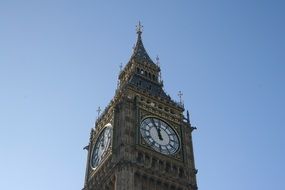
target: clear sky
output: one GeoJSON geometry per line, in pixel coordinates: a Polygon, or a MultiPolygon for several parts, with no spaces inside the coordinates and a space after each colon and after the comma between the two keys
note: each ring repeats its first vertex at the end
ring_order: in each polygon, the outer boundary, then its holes
{"type": "Polygon", "coordinates": [[[193,134],[199,190],[236,190],[245,189],[252,190],[285,189],[285,142],[284,138],[285,130],[285,1],[279,0],[188,0],[181,1],[149,0],[142,1],[134,0],[113,1],[85,0],[17,0],[0,0],[0,190],[26,189],[31,190],[77,190],[83,187],[86,163],[86,151],[81,149],[88,143],[90,130],[96,118],[96,110],[98,106],[105,107],[113,97],[116,86],[120,63],[126,64],[131,56],[132,48],[136,40],[135,26],[140,19],[144,25],[143,40],[146,49],[153,59],[159,55],[166,92],[178,101],[177,93],[180,89],[184,95],[185,108],[190,110],[192,124],[198,128],[193,134]]]}

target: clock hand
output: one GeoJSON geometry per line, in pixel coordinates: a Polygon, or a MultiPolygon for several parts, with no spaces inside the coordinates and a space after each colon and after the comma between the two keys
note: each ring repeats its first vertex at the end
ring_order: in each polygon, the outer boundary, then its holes
{"type": "Polygon", "coordinates": [[[157,126],[153,119],[152,118],[152,122],[155,127],[157,131],[158,136],[160,140],[164,140],[163,139],[161,135],[161,131],[160,127],[161,123],[159,121],[159,127],[157,126]]]}
{"type": "Polygon", "coordinates": [[[158,132],[158,136],[160,140],[164,140],[163,139],[161,135],[161,130],[159,129],[156,131],[158,132]]]}
{"type": "Polygon", "coordinates": [[[158,120],[158,127],[159,131],[158,129],[158,135],[160,140],[164,140],[163,139],[161,135],[161,122],[162,121],[158,120]]]}
{"type": "Polygon", "coordinates": [[[157,131],[158,129],[158,128],[155,123],[152,117],[151,119],[151,123],[153,124],[156,129],[157,131]]]}

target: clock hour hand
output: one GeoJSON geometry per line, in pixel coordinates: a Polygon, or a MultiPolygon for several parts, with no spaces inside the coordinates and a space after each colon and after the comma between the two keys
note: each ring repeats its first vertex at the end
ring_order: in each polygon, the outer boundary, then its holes
{"type": "MultiPolygon", "coordinates": [[[[160,140],[164,140],[163,139],[161,135],[161,131],[160,126],[158,127],[152,118],[152,122],[155,127],[157,131],[158,136],[160,140]]],[[[160,123],[159,122],[159,124],[160,124],[160,123]]]]}

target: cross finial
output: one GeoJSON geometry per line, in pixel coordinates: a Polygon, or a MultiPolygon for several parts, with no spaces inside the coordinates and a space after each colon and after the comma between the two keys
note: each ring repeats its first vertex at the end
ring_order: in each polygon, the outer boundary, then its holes
{"type": "Polygon", "coordinates": [[[181,106],[183,104],[182,99],[183,94],[180,90],[178,93],[178,95],[180,99],[180,101],[179,99],[181,106]]]}
{"type": "Polygon", "coordinates": [[[98,115],[97,117],[98,119],[101,111],[100,105],[96,111],[98,112],[98,115]]]}
{"type": "Polygon", "coordinates": [[[159,67],[159,56],[157,54],[156,59],[156,63],[159,67]]]}
{"type": "Polygon", "coordinates": [[[136,30],[139,35],[143,32],[143,25],[142,27],[140,20],[137,26],[136,24],[136,30]]]}

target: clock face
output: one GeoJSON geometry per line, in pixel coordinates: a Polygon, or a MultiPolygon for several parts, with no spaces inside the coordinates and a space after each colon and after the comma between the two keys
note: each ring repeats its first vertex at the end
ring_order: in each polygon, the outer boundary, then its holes
{"type": "Polygon", "coordinates": [[[93,147],[91,159],[91,167],[94,169],[96,169],[103,159],[111,143],[112,131],[112,125],[109,123],[108,123],[100,134],[94,146],[93,147]]]}
{"type": "Polygon", "coordinates": [[[180,146],[179,139],[179,138],[175,131],[165,122],[157,118],[151,117],[149,117],[144,119],[141,123],[140,130],[142,136],[147,143],[155,150],[163,154],[170,155],[175,154],[178,150],[180,146]]]}

